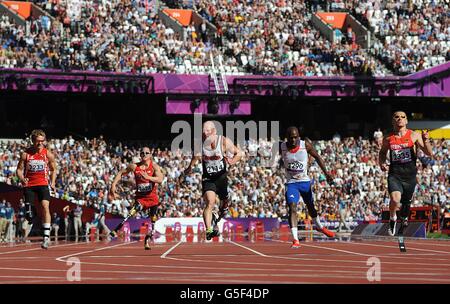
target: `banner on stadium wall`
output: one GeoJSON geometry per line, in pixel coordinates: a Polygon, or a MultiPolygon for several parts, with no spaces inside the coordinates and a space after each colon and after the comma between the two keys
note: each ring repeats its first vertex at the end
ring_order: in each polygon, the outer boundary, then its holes
{"type": "MultiPolygon", "coordinates": [[[[351,236],[389,236],[388,231],[389,223],[376,223],[372,224],[368,223],[361,223],[352,231],[351,236]]],[[[410,222],[408,226],[404,229],[404,236],[409,237],[426,238],[426,227],[425,223],[421,222],[410,222]]]]}
{"type": "Polygon", "coordinates": [[[162,11],[174,19],[178,21],[181,25],[185,26],[189,26],[191,23],[192,14],[192,10],[174,9],[165,9],[162,11]]]}
{"type": "MultiPolygon", "coordinates": [[[[221,220],[218,224],[219,231],[222,233],[224,224],[229,223],[231,229],[239,224],[243,226],[244,231],[247,231],[249,226],[251,222],[259,221],[263,223],[265,231],[271,231],[275,228],[279,228],[279,218],[226,218],[221,220]]],[[[181,232],[185,234],[187,226],[192,226],[194,232],[196,235],[198,228],[198,223],[203,221],[203,217],[181,217],[179,218],[162,218],[158,220],[155,224],[155,230],[162,234],[164,234],[166,230],[166,227],[173,227],[175,223],[179,222],[181,226],[181,232]]]]}
{"type": "Polygon", "coordinates": [[[442,225],[442,233],[450,235],[450,212],[449,214],[448,212],[444,214],[444,217],[442,225]]]}
{"type": "MultiPolygon", "coordinates": [[[[164,234],[166,230],[166,227],[172,227],[176,224],[175,223],[179,222],[181,226],[181,232],[185,234],[187,226],[192,226],[194,233],[197,233],[198,228],[198,224],[199,222],[203,222],[203,218],[201,217],[181,217],[179,218],[162,218],[155,222],[155,227],[154,225],[155,230],[162,234],[164,234]]],[[[221,223],[219,223],[219,228],[223,225],[220,225],[224,220],[222,218],[221,223]]]]}
{"type": "Polygon", "coordinates": [[[430,138],[435,139],[450,139],[450,121],[409,121],[408,126],[408,128],[418,131],[427,130],[429,131],[430,138]]]}
{"type": "Polygon", "coordinates": [[[2,3],[7,6],[12,10],[16,11],[19,15],[25,19],[29,18],[31,14],[31,3],[27,2],[11,1],[3,1],[2,3]]]}
{"type": "MultiPolygon", "coordinates": [[[[238,225],[239,224],[243,226],[244,233],[246,231],[247,231],[251,222],[262,222],[264,226],[264,230],[269,232],[279,228],[280,222],[279,218],[260,218],[251,217],[247,218],[226,218],[227,222],[229,222],[232,230],[234,229],[233,227],[238,225]]],[[[223,225],[218,226],[222,229],[223,225]]]]}
{"type": "Polygon", "coordinates": [[[315,14],[319,17],[326,23],[330,25],[332,28],[337,29],[342,29],[344,25],[347,15],[347,13],[331,12],[322,12],[315,14]]]}

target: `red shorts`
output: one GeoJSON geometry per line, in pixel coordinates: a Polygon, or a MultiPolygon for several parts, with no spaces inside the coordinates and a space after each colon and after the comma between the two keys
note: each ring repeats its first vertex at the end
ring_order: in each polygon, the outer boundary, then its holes
{"type": "Polygon", "coordinates": [[[149,197],[142,197],[140,198],[136,198],[136,201],[140,204],[146,209],[151,207],[158,206],[159,204],[159,202],[157,198],[149,197]]]}

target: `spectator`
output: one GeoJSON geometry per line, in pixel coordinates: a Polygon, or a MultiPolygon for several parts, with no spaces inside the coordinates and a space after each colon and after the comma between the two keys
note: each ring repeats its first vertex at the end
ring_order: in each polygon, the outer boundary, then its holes
{"type": "Polygon", "coordinates": [[[13,208],[12,207],[10,202],[6,202],[5,211],[6,226],[5,231],[5,238],[7,242],[12,242],[14,238],[15,232],[14,221],[15,213],[13,208]]]}
{"type": "Polygon", "coordinates": [[[351,230],[348,224],[347,225],[348,215],[348,210],[347,206],[349,197],[348,194],[345,198],[345,199],[341,196],[343,195],[339,195],[338,197],[339,215],[339,225],[337,231],[340,232],[342,227],[344,227],[347,231],[351,230]]]}
{"type": "Polygon", "coordinates": [[[8,222],[6,218],[6,201],[4,198],[0,204],[0,242],[5,242],[6,240],[6,230],[8,222]]]}
{"type": "Polygon", "coordinates": [[[18,211],[16,219],[16,237],[20,242],[24,241],[26,230],[27,223],[25,223],[25,215],[26,213],[25,204],[22,198],[21,200],[20,198],[18,211]]]}
{"type": "Polygon", "coordinates": [[[58,241],[59,239],[58,234],[61,222],[61,219],[59,215],[55,212],[53,215],[52,222],[52,230],[54,230],[54,233],[55,241],[58,241]]]}
{"type": "Polygon", "coordinates": [[[79,239],[79,232],[81,235],[83,231],[82,220],[82,216],[83,212],[82,208],[80,204],[78,204],[75,209],[72,210],[73,214],[73,218],[75,234],[75,240],[78,241],[79,239]]]}
{"type": "Polygon", "coordinates": [[[67,205],[63,208],[64,218],[65,235],[65,239],[68,240],[70,234],[71,228],[71,221],[70,217],[72,212],[69,205],[67,205]]]}

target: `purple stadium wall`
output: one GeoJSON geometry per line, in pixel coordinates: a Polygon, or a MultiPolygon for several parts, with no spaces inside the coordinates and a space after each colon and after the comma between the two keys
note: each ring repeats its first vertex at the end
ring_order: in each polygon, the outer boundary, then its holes
{"type": "MultiPolygon", "coordinates": [[[[393,76],[386,77],[360,78],[352,76],[334,77],[290,77],[248,76],[227,76],[227,82],[231,91],[234,87],[233,83],[241,84],[246,83],[254,85],[266,85],[271,86],[278,81],[290,82],[294,85],[299,86],[309,82],[313,87],[313,91],[305,92],[305,96],[319,96],[330,97],[359,96],[358,87],[362,84],[368,87],[375,85],[379,86],[383,83],[388,83],[391,87],[384,91],[377,90],[377,96],[400,96],[423,97],[450,97],[450,61],[439,66],[410,75],[401,77],[393,76]],[[403,85],[398,93],[393,91],[392,86],[399,82],[403,85]],[[348,87],[344,91],[336,90],[336,85],[344,84],[348,87]],[[435,82],[430,80],[435,75],[435,82]]],[[[121,73],[74,71],[70,73],[52,70],[12,69],[0,69],[0,75],[3,80],[0,84],[0,90],[7,87],[6,83],[12,74],[16,74],[18,78],[27,79],[31,78],[50,79],[49,83],[45,86],[34,83],[29,84],[26,89],[33,91],[39,90],[45,91],[68,92],[69,85],[73,93],[94,91],[96,82],[111,82],[118,79],[126,80],[131,77],[137,81],[153,78],[154,94],[209,94],[209,75],[152,74],[146,75],[136,75],[121,73]],[[76,80],[86,85],[80,88],[74,88],[73,85],[76,80]]],[[[9,89],[17,91],[18,87],[16,82],[11,82],[9,89]]],[[[102,92],[108,92],[112,85],[103,85],[102,92]]],[[[256,95],[263,95],[267,92],[252,92],[256,95]]]]}

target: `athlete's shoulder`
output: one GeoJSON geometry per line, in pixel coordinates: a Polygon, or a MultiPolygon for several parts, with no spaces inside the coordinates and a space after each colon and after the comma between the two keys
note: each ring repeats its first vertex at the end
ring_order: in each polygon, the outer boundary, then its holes
{"type": "Polygon", "coordinates": [[[314,149],[314,146],[312,140],[306,137],[304,139],[300,139],[301,146],[302,144],[307,150],[314,149]]]}
{"type": "Polygon", "coordinates": [[[45,149],[41,152],[44,153],[47,155],[47,157],[52,159],[56,156],[55,155],[51,150],[44,148],[45,149]]]}

